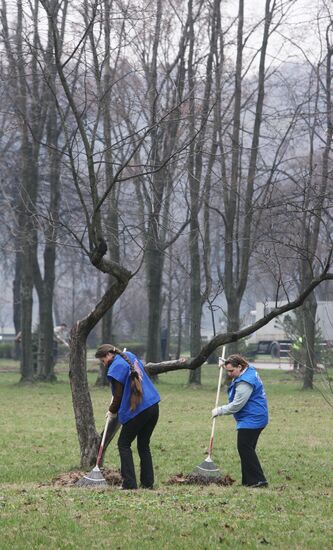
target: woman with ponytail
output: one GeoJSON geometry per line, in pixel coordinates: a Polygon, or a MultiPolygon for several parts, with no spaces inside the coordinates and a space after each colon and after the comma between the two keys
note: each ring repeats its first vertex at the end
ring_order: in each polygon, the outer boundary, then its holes
{"type": "Polygon", "coordinates": [[[122,427],[118,441],[118,446],[121,463],[122,485],[123,489],[137,489],[137,483],[131,447],[132,442],[137,438],[137,446],[140,459],[140,483],[143,488],[152,488],[154,483],[154,475],[152,459],[150,449],[150,439],[158,419],[160,397],[155,387],[147,375],[141,362],[134,354],[128,351],[124,352],[109,344],[102,344],[97,350],[95,355],[103,364],[108,369],[107,376],[110,382],[113,397],[107,415],[114,416],[118,415],[118,419],[122,427]]]}

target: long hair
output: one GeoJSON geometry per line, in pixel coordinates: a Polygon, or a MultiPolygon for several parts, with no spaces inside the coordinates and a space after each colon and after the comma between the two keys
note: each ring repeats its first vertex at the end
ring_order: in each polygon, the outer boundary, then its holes
{"type": "Polygon", "coordinates": [[[235,354],[231,355],[225,360],[224,365],[230,364],[234,367],[242,366],[241,367],[242,372],[244,370],[248,367],[248,363],[246,359],[242,356],[238,354],[235,354]]]}
{"type": "Polygon", "coordinates": [[[133,364],[127,355],[119,349],[115,348],[115,353],[120,355],[129,365],[130,369],[130,410],[133,412],[142,401],[143,397],[143,391],[141,381],[139,377],[139,374],[135,368],[133,364]]]}
{"type": "Polygon", "coordinates": [[[130,410],[134,411],[138,405],[142,402],[143,395],[143,391],[141,381],[138,373],[133,364],[129,358],[125,353],[114,346],[110,344],[102,344],[98,349],[95,355],[97,357],[101,357],[106,356],[108,352],[120,355],[128,364],[130,368],[130,410]]]}

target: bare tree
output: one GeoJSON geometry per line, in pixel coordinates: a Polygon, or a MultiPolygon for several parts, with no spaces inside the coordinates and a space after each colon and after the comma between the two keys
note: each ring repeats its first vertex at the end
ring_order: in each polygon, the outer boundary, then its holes
{"type": "MultiPolygon", "coordinates": [[[[164,121],[169,117],[169,112],[163,115],[162,120],[154,116],[147,126],[135,131],[135,136],[118,133],[117,139],[122,142],[122,150],[117,154],[110,141],[109,120],[107,116],[102,117],[102,107],[106,102],[98,101],[93,111],[89,111],[90,117],[95,116],[94,122],[87,123],[88,107],[92,109],[95,96],[95,88],[90,77],[89,64],[83,62],[88,58],[93,61],[98,49],[96,40],[100,35],[100,4],[84,5],[85,32],[77,38],[77,45],[71,50],[61,49],[60,44],[58,15],[50,3],[42,0],[42,4],[46,12],[52,29],[54,58],[58,77],[64,96],[60,98],[58,89],[53,90],[62,126],[71,175],[75,191],[84,219],[81,236],[79,232],[78,218],[76,212],[72,212],[69,220],[64,223],[93,266],[110,277],[110,284],[99,300],[85,318],[77,320],[71,331],[70,348],[70,377],[74,410],[81,451],[81,461],[83,465],[90,465],[95,457],[99,436],[95,428],[92,407],[85,368],[86,356],[86,340],[91,331],[115,303],[124,291],[133,275],[131,271],[112,258],[106,258],[107,247],[106,230],[101,213],[102,208],[116,187],[136,177],[142,177],[142,171],[154,174],[158,181],[157,174],[175,153],[174,143],[167,148],[169,157],[164,153],[162,165],[156,163],[156,159],[147,166],[143,164],[140,172],[131,162],[150,136],[163,127],[164,121]],[[84,80],[90,82],[90,87],[84,88],[86,94],[83,98],[77,91],[82,82],[78,79],[75,90],[71,84],[72,75],[81,63],[84,71],[84,80]],[[100,166],[111,161],[115,170],[108,169],[106,173],[107,179],[102,180],[100,166]],[[99,128],[104,125],[105,148],[101,152],[98,137],[99,128]],[[63,105],[69,108],[69,116],[64,117],[63,105]],[[113,150],[113,157],[109,156],[113,150]]],[[[95,74],[100,66],[100,62],[91,65],[95,74]]],[[[104,66],[104,55],[102,68],[108,70],[109,62],[104,66]]],[[[98,90],[100,81],[94,77],[98,90]]],[[[107,86],[103,92],[109,92],[107,86]]],[[[112,234],[112,240],[117,236],[112,234]]]]}
{"type": "MultiPolygon", "coordinates": [[[[321,161],[316,163],[314,139],[320,131],[317,124],[321,122],[315,114],[313,124],[310,128],[310,148],[307,184],[304,193],[304,211],[302,223],[302,241],[305,252],[303,259],[300,263],[300,289],[305,288],[318,268],[319,240],[324,219],[325,211],[329,205],[329,191],[332,180],[332,161],[331,156],[333,132],[332,79],[333,42],[332,38],[333,26],[332,14],[329,13],[330,22],[326,28],[325,37],[326,50],[324,58],[324,73],[321,77],[321,63],[319,63],[315,72],[316,77],[315,82],[316,90],[314,102],[314,112],[317,113],[322,89],[324,99],[323,103],[326,116],[324,125],[323,150],[321,161]]],[[[314,368],[316,364],[315,349],[316,319],[317,303],[315,293],[311,293],[303,305],[302,312],[305,341],[305,367],[303,389],[313,389],[313,380],[314,368]]]]}
{"type": "Polygon", "coordinates": [[[175,16],[166,12],[163,2],[159,0],[153,8],[151,25],[144,21],[144,28],[148,44],[143,42],[140,57],[145,80],[147,107],[143,106],[148,125],[152,128],[149,144],[144,152],[148,157],[152,170],[151,174],[141,179],[142,185],[136,189],[141,225],[143,229],[143,243],[147,285],[148,317],[146,356],[150,361],[160,360],[160,338],[162,301],[162,290],[165,252],[179,236],[188,222],[186,218],[186,207],[183,208],[183,220],[175,211],[175,201],[180,201],[180,192],[175,192],[176,182],[181,179],[181,170],[177,161],[177,150],[181,151],[185,149],[186,133],[181,131],[183,120],[182,108],[186,101],[185,92],[185,56],[187,45],[187,32],[188,18],[180,28],[180,36],[177,49],[169,42],[165,55],[163,51],[167,31],[172,27],[175,16]],[[177,229],[171,221],[180,218],[177,229]],[[165,116],[162,124],[157,124],[161,116],[165,116]]]}
{"type": "Polygon", "coordinates": [[[50,31],[44,46],[40,33],[39,22],[41,8],[38,2],[33,3],[30,10],[25,10],[24,2],[18,1],[15,21],[16,29],[11,33],[5,1],[1,12],[3,27],[3,41],[7,58],[5,66],[9,85],[7,91],[20,132],[20,170],[17,187],[13,189],[15,205],[16,243],[16,266],[14,284],[14,323],[16,332],[21,334],[21,380],[30,382],[34,379],[54,380],[53,341],[53,303],[58,213],[60,202],[60,169],[62,153],[58,146],[59,130],[56,109],[52,93],[55,80],[55,68],[52,62],[52,45],[50,41],[50,31]],[[38,365],[33,365],[31,350],[32,310],[32,293],[35,285],[39,300],[39,326],[38,365]],[[37,222],[37,214],[44,211],[43,223],[37,222]],[[38,243],[40,234],[45,245],[38,243]],[[47,147],[46,154],[42,147],[43,142],[47,147]]]}
{"type": "MultiPolygon", "coordinates": [[[[250,327],[240,328],[240,306],[247,284],[252,252],[272,238],[274,227],[268,224],[273,206],[282,220],[283,211],[273,191],[276,174],[281,174],[287,140],[293,128],[296,109],[289,117],[286,127],[274,134],[264,111],[264,100],[268,74],[266,66],[267,46],[277,2],[267,1],[262,27],[262,44],[252,59],[259,57],[257,76],[248,76],[252,60],[245,67],[243,56],[246,40],[243,27],[243,0],[239,1],[236,68],[231,56],[226,63],[224,40],[231,28],[222,29],[221,2],[216,0],[209,6],[202,2],[178,2],[177,7],[184,8],[179,17],[178,48],[165,38],[173,21],[160,1],[152,6],[153,19],[149,28],[147,21],[137,24],[138,33],[128,32],[139,7],[109,0],[86,2],[79,6],[72,2],[59,4],[52,0],[40,0],[41,18],[46,16],[50,31],[46,50],[41,44],[34,51],[44,76],[44,83],[49,92],[48,108],[37,112],[37,120],[47,130],[38,135],[39,128],[25,127],[28,145],[43,144],[43,134],[49,153],[35,158],[48,158],[52,171],[52,190],[57,191],[59,180],[66,181],[61,207],[50,215],[33,203],[34,220],[45,224],[49,244],[62,241],[77,252],[91,281],[89,299],[84,309],[77,299],[80,290],[89,286],[76,280],[82,273],[72,266],[72,326],[70,342],[70,378],[74,411],[83,467],[95,461],[99,438],[95,425],[86,371],[86,342],[91,332],[112,308],[115,316],[124,292],[131,297],[136,292],[127,288],[145,260],[147,285],[150,290],[147,306],[149,350],[147,370],[152,374],[186,368],[196,374],[211,353],[224,344],[232,344],[252,333],[278,315],[301,305],[321,282],[332,279],[330,246],[326,249],[298,294],[296,283],[290,284],[279,260],[279,251],[293,250],[298,261],[301,253],[287,237],[276,243],[276,309],[250,327]],[[184,230],[188,221],[188,205],[190,212],[191,259],[185,246],[183,268],[194,281],[190,308],[188,288],[172,293],[172,276],[169,271],[169,320],[174,296],[178,298],[178,326],[191,322],[191,359],[159,362],[159,331],[162,308],[162,283],[166,282],[165,257],[168,249],[170,262],[177,262],[179,252],[175,253],[178,236],[185,242],[184,230]],[[220,265],[220,277],[226,292],[229,320],[226,333],[217,333],[204,347],[200,345],[200,324],[203,299],[209,299],[214,273],[210,249],[212,211],[223,225],[224,253],[220,265]],[[260,147],[264,139],[276,142],[265,159],[260,147]],[[196,28],[205,29],[208,40],[198,45],[196,28]],[[278,306],[283,292],[289,302],[284,306],[278,306]],[[190,312],[186,317],[179,314],[182,307],[190,312]],[[139,72],[134,66],[139,57],[141,63],[139,72]],[[64,28],[71,28],[70,35],[63,36],[64,28]],[[123,15],[114,21],[115,10],[123,15]],[[44,63],[47,49],[48,67],[44,63]],[[147,36],[152,46],[147,48],[147,36]]],[[[36,179],[40,182],[45,173],[37,163],[36,179]]],[[[145,287],[143,280],[136,283],[136,289],[145,287]]],[[[179,274],[178,285],[183,285],[184,278],[179,274]]],[[[37,233],[34,225],[31,237],[37,233]]]]}
{"type": "Polygon", "coordinates": [[[11,72],[10,87],[12,101],[20,126],[20,171],[19,192],[17,212],[17,236],[16,284],[14,288],[16,302],[18,294],[17,289],[20,288],[20,320],[21,342],[21,380],[25,382],[31,382],[33,378],[31,329],[32,325],[32,295],[34,284],[34,267],[37,256],[37,229],[34,222],[38,192],[40,143],[44,128],[46,117],[46,104],[40,100],[43,93],[43,84],[41,80],[36,57],[30,55],[30,47],[34,51],[39,43],[38,26],[38,3],[31,10],[31,19],[32,27],[31,36],[26,36],[24,7],[22,2],[18,0],[15,22],[16,26],[15,33],[11,37],[7,16],[7,7],[5,1],[1,12],[3,27],[3,38],[7,59],[7,73],[11,72]],[[26,60],[27,55],[31,60],[31,69],[27,67],[26,60]]]}

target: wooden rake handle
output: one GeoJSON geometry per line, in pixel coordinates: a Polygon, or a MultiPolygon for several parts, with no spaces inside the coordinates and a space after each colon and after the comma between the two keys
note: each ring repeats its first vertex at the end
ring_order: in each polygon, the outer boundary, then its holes
{"type": "Polygon", "coordinates": [[[107,417],[103,434],[96,462],[96,466],[98,466],[103,452],[104,445],[108,427],[110,419],[108,415],[107,417]]]}
{"type": "MultiPolygon", "coordinates": [[[[211,457],[213,446],[214,437],[215,429],[216,417],[214,417],[212,421],[212,427],[209,445],[208,456],[208,458],[212,458],[211,457]]],[[[221,364],[220,369],[218,383],[216,398],[215,404],[215,408],[218,406],[220,394],[220,390],[222,381],[223,369],[223,364],[221,364]]],[[[225,355],[225,346],[223,346],[222,351],[222,356],[221,358],[224,363],[225,355]]]]}

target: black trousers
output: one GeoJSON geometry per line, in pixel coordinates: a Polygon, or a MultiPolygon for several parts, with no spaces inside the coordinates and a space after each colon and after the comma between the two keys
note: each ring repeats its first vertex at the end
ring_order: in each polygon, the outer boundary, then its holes
{"type": "Polygon", "coordinates": [[[237,447],[241,462],[242,484],[248,486],[254,485],[260,482],[265,482],[266,480],[265,476],[255,450],[259,436],[263,428],[259,429],[238,429],[237,434],[237,447]]]}
{"type": "Polygon", "coordinates": [[[137,483],[132,453],[131,445],[135,438],[137,438],[137,447],[140,459],[140,482],[142,487],[147,488],[152,488],[154,483],[154,475],[152,459],[150,448],[150,439],[157,422],[159,414],[159,405],[155,404],[137,415],[137,416],[123,425],[118,441],[118,446],[121,463],[121,473],[123,480],[123,489],[137,489],[137,483]]]}

